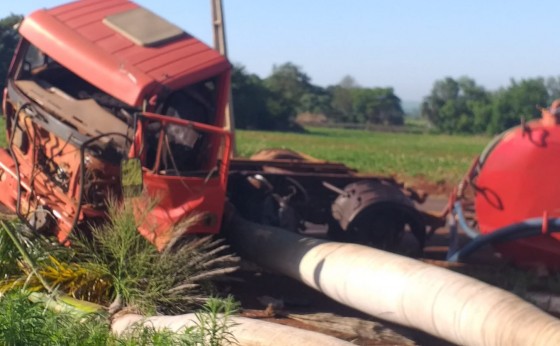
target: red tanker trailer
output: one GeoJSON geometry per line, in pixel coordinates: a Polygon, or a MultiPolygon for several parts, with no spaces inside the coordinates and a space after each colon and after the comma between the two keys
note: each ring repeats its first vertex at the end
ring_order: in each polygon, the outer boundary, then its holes
{"type": "Polygon", "coordinates": [[[507,131],[495,138],[475,161],[457,191],[451,198],[453,213],[464,231],[474,239],[463,248],[451,254],[450,260],[462,260],[484,245],[491,244],[507,259],[521,266],[544,266],[556,270],[560,268],[560,189],[556,173],[560,171],[560,100],[555,100],[550,108],[542,109],[542,118],[528,122],[522,121],[521,125],[507,131]],[[475,218],[469,221],[465,219],[463,208],[474,208],[475,218]]]}

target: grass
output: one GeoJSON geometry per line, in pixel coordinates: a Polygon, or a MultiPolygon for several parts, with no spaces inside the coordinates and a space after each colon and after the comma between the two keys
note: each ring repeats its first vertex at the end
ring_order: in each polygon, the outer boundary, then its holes
{"type": "Polygon", "coordinates": [[[116,336],[111,333],[109,321],[100,314],[91,314],[79,317],[68,314],[59,314],[29,301],[27,293],[19,291],[14,291],[7,294],[0,299],[0,344],[9,346],[30,345],[89,345],[96,346],[107,345],[136,346],[205,345],[214,346],[236,344],[235,338],[229,331],[233,323],[229,317],[236,312],[237,306],[230,298],[221,300],[212,297],[196,314],[198,321],[196,327],[185,328],[182,332],[174,333],[168,330],[155,331],[153,328],[139,325],[132,328],[130,332],[120,336],[116,336]]]}
{"type": "MultiPolygon", "coordinates": [[[[235,270],[236,257],[221,252],[228,247],[208,238],[183,239],[178,236],[172,240],[172,244],[160,253],[136,229],[142,218],[135,219],[134,204],[129,201],[118,206],[114,204],[109,205],[109,222],[92,229],[91,237],[75,239],[71,248],[60,246],[43,237],[27,238],[21,230],[21,224],[13,223],[6,225],[0,233],[0,257],[1,261],[0,300],[0,345],[212,345],[231,344],[236,342],[229,330],[233,322],[228,318],[237,311],[237,303],[230,297],[223,299],[212,298],[211,279],[235,270]],[[108,310],[109,314],[122,310],[146,314],[191,312],[195,306],[202,306],[195,314],[197,319],[196,326],[187,328],[179,334],[168,331],[156,331],[152,328],[139,326],[122,337],[116,337],[110,333],[108,314],[104,312],[74,314],[70,310],[55,314],[41,304],[48,305],[56,301],[67,302],[62,297],[65,293],[92,301],[108,304],[113,301],[108,310]],[[47,299],[33,299],[29,294],[33,291],[42,291],[44,286],[54,287],[52,294],[44,295],[47,299]],[[115,309],[115,302],[120,306],[115,309]]],[[[86,309],[87,303],[78,302],[77,311],[99,311],[86,309]]],[[[188,227],[190,220],[185,220],[181,225],[188,227]]]]}
{"type": "MultiPolygon", "coordinates": [[[[210,295],[212,287],[211,280],[235,270],[236,258],[227,253],[221,254],[227,247],[209,237],[181,241],[180,246],[172,247],[175,241],[180,241],[180,235],[197,220],[187,219],[177,225],[171,232],[177,235],[164,251],[160,252],[138,232],[138,228],[144,224],[148,214],[141,215],[137,211],[139,207],[129,200],[120,205],[110,199],[108,206],[108,217],[109,221],[100,226],[92,228],[92,239],[85,238],[73,244],[78,254],[86,261],[82,265],[104,273],[114,288],[114,298],[121,300],[125,306],[131,306],[145,313],[152,314],[157,312],[172,313],[181,313],[188,312],[193,304],[204,300],[210,295]]],[[[147,201],[143,206],[152,203],[147,201]]]]}
{"type": "MultiPolygon", "coordinates": [[[[0,293],[15,289],[24,289],[28,291],[55,290],[66,293],[75,298],[106,305],[113,302],[111,310],[127,307],[146,314],[165,313],[185,313],[214,293],[212,280],[236,270],[237,258],[226,251],[229,246],[222,244],[223,240],[214,240],[209,236],[186,239],[180,235],[199,219],[195,216],[182,221],[171,231],[172,237],[168,246],[161,252],[137,231],[140,224],[145,226],[144,219],[148,216],[135,211],[141,207],[130,201],[119,205],[111,199],[108,206],[108,221],[92,228],[90,235],[78,234],[72,240],[72,247],[64,247],[45,237],[33,235],[29,238],[25,237],[21,224],[6,224],[1,221],[0,236],[0,293]]],[[[141,206],[149,209],[150,199],[141,206]]]]}
{"type": "Polygon", "coordinates": [[[490,141],[490,137],[476,136],[456,136],[429,134],[395,133],[388,133],[341,129],[313,128],[308,128],[308,133],[303,134],[237,130],[236,135],[238,154],[243,157],[247,157],[264,148],[284,148],[299,151],[324,160],[342,162],[353,168],[357,169],[361,172],[386,175],[394,175],[406,181],[413,181],[417,179],[423,179],[433,183],[457,183],[468,168],[474,157],[481,153],[486,144],[490,141]]]}
{"type": "Polygon", "coordinates": [[[2,297],[0,304],[0,344],[5,345],[74,345],[79,339],[81,345],[106,345],[111,337],[107,322],[104,322],[96,316],[92,315],[80,321],[75,317],[68,315],[58,315],[37,304],[30,303],[25,292],[15,291],[2,297]]]}

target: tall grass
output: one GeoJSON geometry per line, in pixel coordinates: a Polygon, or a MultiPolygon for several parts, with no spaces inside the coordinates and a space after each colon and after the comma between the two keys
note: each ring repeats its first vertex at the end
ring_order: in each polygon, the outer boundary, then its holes
{"type": "MultiPolygon", "coordinates": [[[[90,237],[75,238],[72,247],[63,247],[44,237],[33,235],[31,240],[18,223],[8,225],[23,251],[19,251],[5,232],[0,232],[0,257],[2,261],[0,287],[3,293],[0,299],[0,344],[15,345],[217,345],[236,341],[229,331],[231,325],[229,317],[238,308],[232,298],[224,299],[209,298],[213,293],[210,280],[234,270],[238,259],[227,253],[221,254],[228,247],[209,237],[184,240],[177,235],[172,241],[173,245],[161,253],[136,230],[143,218],[137,219],[132,203],[118,205],[113,201],[109,201],[109,222],[101,226],[93,227],[90,237]],[[125,336],[117,338],[111,335],[106,314],[77,315],[72,313],[55,314],[37,304],[30,303],[30,292],[44,289],[39,276],[55,289],[53,300],[61,293],[68,293],[78,297],[105,303],[115,300],[119,302],[119,307],[145,314],[190,312],[203,305],[196,314],[198,320],[197,327],[189,328],[179,334],[139,327],[125,336]],[[22,252],[29,254],[29,260],[24,260],[22,252]]],[[[50,305],[51,299],[32,299],[50,305]]],[[[180,226],[188,226],[188,220],[180,226]]]]}
{"type": "Polygon", "coordinates": [[[73,245],[81,265],[95,272],[101,272],[111,282],[113,290],[113,298],[126,306],[132,307],[144,313],[152,314],[157,312],[174,313],[181,313],[189,311],[193,305],[204,301],[212,292],[211,280],[236,270],[237,258],[226,252],[227,246],[223,245],[220,240],[214,240],[210,237],[194,238],[189,241],[181,241],[179,237],[193,220],[187,220],[177,225],[176,229],[171,231],[175,236],[168,248],[160,252],[138,232],[138,228],[144,224],[148,214],[139,215],[134,203],[124,203],[119,205],[114,201],[109,201],[108,222],[100,226],[93,227],[90,238],[83,237],[73,245]],[[171,244],[181,242],[172,248],[171,244]]]}
{"type": "Polygon", "coordinates": [[[19,291],[14,291],[2,297],[0,301],[0,344],[6,345],[106,345],[111,338],[108,326],[108,322],[96,315],[91,315],[85,318],[78,319],[70,315],[56,314],[37,304],[31,303],[26,293],[19,291]]]}
{"type": "Polygon", "coordinates": [[[120,203],[109,201],[108,221],[102,225],[92,227],[91,234],[74,237],[72,247],[63,247],[41,236],[37,236],[33,239],[27,239],[21,231],[22,226],[16,224],[8,226],[17,237],[18,243],[23,245],[23,251],[29,254],[30,260],[25,260],[4,231],[0,229],[0,274],[4,275],[0,283],[0,291],[4,292],[14,288],[35,291],[54,288],[76,298],[102,304],[116,303],[110,309],[115,310],[126,307],[145,314],[164,313],[182,313],[191,311],[192,307],[206,301],[207,297],[214,294],[212,280],[235,271],[238,259],[227,251],[228,246],[208,236],[185,239],[180,237],[189,225],[199,219],[195,216],[182,222],[171,232],[173,236],[168,248],[160,252],[138,232],[138,228],[144,221],[148,214],[135,213],[134,203],[120,203]]]}
{"type": "Polygon", "coordinates": [[[430,182],[437,183],[443,182],[454,183],[458,182],[468,168],[474,157],[481,153],[490,138],[481,136],[452,136],[448,135],[376,132],[357,130],[317,128],[308,128],[308,133],[299,134],[291,133],[254,131],[237,131],[237,148],[240,156],[247,157],[264,148],[286,148],[306,153],[321,159],[337,162],[342,162],[364,173],[388,175],[395,175],[404,180],[424,179],[430,182]]]}
{"type": "Polygon", "coordinates": [[[0,298],[0,344],[10,346],[61,345],[84,345],[88,346],[115,345],[125,346],[154,345],[168,346],[175,345],[227,345],[235,343],[235,339],[229,331],[231,324],[229,317],[236,312],[237,307],[231,298],[223,300],[215,299],[210,299],[197,314],[198,322],[197,327],[187,328],[178,334],[167,330],[156,331],[152,328],[144,326],[138,326],[125,335],[117,337],[111,333],[109,323],[102,315],[94,314],[78,317],[72,315],[55,313],[29,301],[26,293],[19,291],[14,291],[0,298]]]}

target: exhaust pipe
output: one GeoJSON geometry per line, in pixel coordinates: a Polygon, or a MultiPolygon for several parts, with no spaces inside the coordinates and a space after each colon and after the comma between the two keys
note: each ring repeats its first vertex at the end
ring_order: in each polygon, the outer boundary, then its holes
{"type": "Polygon", "coordinates": [[[330,242],[308,238],[277,228],[249,222],[233,212],[223,222],[230,243],[240,255],[255,262],[261,266],[299,280],[335,300],[372,316],[417,329],[457,344],[469,345],[560,345],[560,321],[511,293],[463,275],[409,258],[360,245],[330,242]]]}

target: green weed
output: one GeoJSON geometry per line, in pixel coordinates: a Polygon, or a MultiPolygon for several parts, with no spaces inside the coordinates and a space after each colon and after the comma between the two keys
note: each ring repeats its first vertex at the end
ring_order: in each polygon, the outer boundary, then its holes
{"type": "Polygon", "coordinates": [[[101,316],[96,314],[79,317],[67,314],[57,314],[29,301],[27,293],[20,291],[12,291],[0,299],[0,344],[8,346],[33,346],[38,345],[61,346],[77,345],[94,346],[156,346],[189,345],[197,346],[208,345],[214,346],[235,344],[236,340],[230,332],[231,322],[229,317],[236,312],[237,306],[230,297],[224,300],[211,298],[197,314],[198,322],[196,327],[187,328],[180,332],[176,333],[166,330],[157,331],[147,326],[138,326],[125,335],[118,337],[111,333],[108,321],[101,316]]]}
{"type": "Polygon", "coordinates": [[[177,235],[170,243],[180,242],[180,246],[170,247],[159,253],[154,245],[145,239],[138,231],[138,227],[143,224],[147,214],[139,215],[135,211],[134,203],[123,203],[119,205],[114,201],[109,201],[108,214],[109,221],[102,225],[92,228],[91,237],[83,237],[74,244],[77,259],[82,266],[105,274],[111,283],[113,290],[113,297],[125,306],[133,307],[144,313],[152,314],[156,312],[181,313],[189,311],[192,305],[204,300],[212,291],[211,280],[235,270],[237,258],[227,253],[221,253],[228,248],[219,240],[214,240],[210,237],[200,238],[193,238],[189,241],[182,241],[179,237],[197,218],[184,220],[172,233],[177,235]]]}

